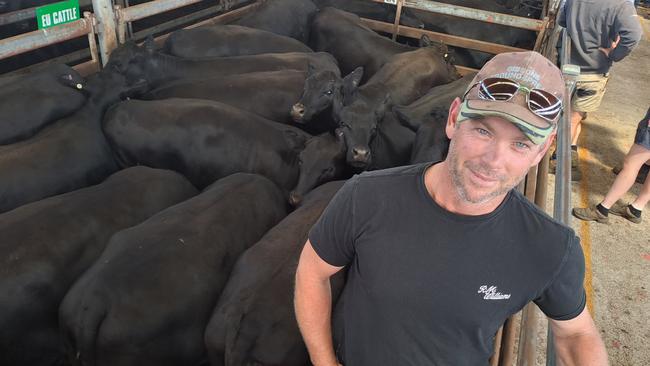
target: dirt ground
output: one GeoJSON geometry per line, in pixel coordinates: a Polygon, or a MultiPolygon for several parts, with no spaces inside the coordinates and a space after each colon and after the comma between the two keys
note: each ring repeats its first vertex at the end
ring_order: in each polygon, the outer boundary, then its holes
{"type": "MultiPolygon", "coordinates": [[[[571,224],[581,238],[587,264],[586,287],[591,311],[605,343],[611,366],[641,366],[650,365],[650,323],[648,319],[650,313],[650,210],[649,204],[644,211],[642,224],[634,224],[620,217],[612,216],[608,225],[593,222],[589,223],[573,218],[571,224]]],[[[620,165],[633,142],[636,127],[650,105],[650,8],[639,8],[640,20],[644,29],[644,38],[632,54],[612,68],[606,94],[598,112],[590,113],[584,122],[579,142],[581,181],[572,183],[572,205],[582,207],[600,202],[616,177],[611,171],[612,166],[620,165]]],[[[546,319],[539,313],[537,365],[545,365],[546,319]]],[[[623,199],[627,202],[632,201],[642,186],[637,182],[623,199]]],[[[552,174],[549,178],[549,196],[548,211],[552,213],[552,198],[555,182],[552,174]]]]}

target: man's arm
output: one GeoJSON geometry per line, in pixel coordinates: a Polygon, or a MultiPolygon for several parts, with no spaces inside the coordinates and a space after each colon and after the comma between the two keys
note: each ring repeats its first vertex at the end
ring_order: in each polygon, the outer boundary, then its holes
{"type": "Polygon", "coordinates": [[[569,320],[551,320],[551,326],[554,337],[554,343],[556,350],[559,365],[566,366],[580,365],[599,366],[608,366],[607,355],[604,344],[586,306],[581,314],[574,318],[569,320]]]}
{"type": "Polygon", "coordinates": [[[612,50],[608,54],[609,60],[616,62],[620,61],[631,53],[632,49],[635,48],[640,41],[642,36],[642,29],[637,17],[636,11],[633,5],[629,2],[625,2],[617,15],[614,25],[617,36],[620,36],[620,41],[616,42],[612,50]]]}
{"type": "Polygon", "coordinates": [[[335,366],[339,364],[336,358],[332,341],[331,322],[332,300],[330,282],[330,277],[343,268],[330,265],[319,257],[308,239],[301,254],[297,269],[296,276],[294,304],[296,316],[300,330],[309,352],[312,363],[316,366],[335,366]]]}

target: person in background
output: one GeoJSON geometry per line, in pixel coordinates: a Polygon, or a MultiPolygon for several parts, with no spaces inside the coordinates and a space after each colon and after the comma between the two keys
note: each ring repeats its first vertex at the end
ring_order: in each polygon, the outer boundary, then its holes
{"type": "Polygon", "coordinates": [[[610,213],[624,218],[634,223],[641,223],[642,219],[641,214],[643,209],[650,199],[650,179],[645,179],[640,193],[632,203],[624,204],[618,200],[632,187],[639,172],[645,162],[650,162],[650,107],[644,118],[639,122],[635,136],[634,143],[626,156],[622,169],[602,201],[596,205],[583,208],[574,208],[572,211],[573,215],[579,219],[587,221],[595,221],[601,223],[608,223],[609,219],[608,214],[610,213]]]}
{"type": "Polygon", "coordinates": [[[642,29],[636,16],[636,12],[633,2],[628,0],[567,0],[558,17],[558,24],[565,28],[571,40],[571,63],[580,66],[581,72],[576,84],[576,91],[572,100],[571,123],[571,148],[572,176],[576,181],[580,178],[577,166],[579,160],[577,147],[578,139],[581,129],[581,121],[586,118],[587,113],[596,111],[600,105],[605,92],[607,83],[610,75],[609,71],[613,63],[623,60],[638,44],[642,35],[642,29]]]}
{"type": "Polygon", "coordinates": [[[299,261],[295,281],[295,303],[296,319],[314,366],[421,365],[488,365],[496,332],[506,319],[532,301],[549,317],[559,362],[564,365],[604,366],[608,363],[604,344],[587,308],[583,284],[585,267],[581,245],[573,230],[554,220],[514,189],[545,154],[554,136],[564,97],[565,84],[560,70],[551,62],[535,51],[497,54],[477,74],[462,98],[456,98],[450,106],[445,131],[451,142],[446,160],[364,173],[348,180],[331,202],[310,232],[299,261]],[[340,299],[333,310],[329,277],[346,267],[347,279],[340,299]]]}

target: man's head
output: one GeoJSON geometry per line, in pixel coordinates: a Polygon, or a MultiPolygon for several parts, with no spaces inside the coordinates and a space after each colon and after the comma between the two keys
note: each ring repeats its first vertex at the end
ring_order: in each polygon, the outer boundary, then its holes
{"type": "Polygon", "coordinates": [[[560,70],[544,57],[535,52],[498,54],[479,71],[462,99],[458,98],[451,104],[446,130],[451,142],[447,159],[451,177],[461,199],[471,203],[483,203],[504,195],[524,178],[529,169],[540,161],[554,137],[564,97],[564,83],[560,70]]]}

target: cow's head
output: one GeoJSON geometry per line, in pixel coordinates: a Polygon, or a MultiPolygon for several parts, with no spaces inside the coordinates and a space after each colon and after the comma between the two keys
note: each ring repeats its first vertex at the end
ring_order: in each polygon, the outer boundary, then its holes
{"type": "Polygon", "coordinates": [[[324,183],[340,178],[343,174],[345,170],[345,154],[346,148],[342,131],[337,130],[334,135],[328,132],[311,138],[307,141],[304,148],[299,155],[300,173],[298,182],[294,190],[290,193],[289,200],[291,205],[296,206],[302,201],[303,196],[314,188],[324,183]]]}
{"type": "Polygon", "coordinates": [[[365,169],[372,163],[372,158],[370,146],[377,134],[380,122],[383,118],[387,108],[390,106],[390,95],[383,84],[377,83],[358,90],[354,93],[353,100],[348,103],[344,102],[339,104],[335,112],[336,116],[335,118],[343,134],[347,149],[346,161],[351,166],[358,169],[365,169]]]}
{"type": "Polygon", "coordinates": [[[310,63],[308,70],[303,91],[301,98],[292,108],[291,115],[294,122],[304,124],[308,123],[315,116],[331,107],[337,95],[341,93],[343,89],[348,88],[348,89],[357,87],[363,75],[363,68],[359,67],[342,79],[336,72],[329,70],[325,70],[321,71],[317,70],[310,63]]]}
{"type": "Polygon", "coordinates": [[[119,47],[112,52],[106,67],[123,75],[130,82],[134,82],[143,78],[149,80],[156,75],[151,75],[152,71],[151,67],[156,61],[156,51],[154,42],[152,38],[148,38],[141,47],[134,42],[130,41],[119,47]]]}

